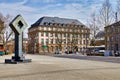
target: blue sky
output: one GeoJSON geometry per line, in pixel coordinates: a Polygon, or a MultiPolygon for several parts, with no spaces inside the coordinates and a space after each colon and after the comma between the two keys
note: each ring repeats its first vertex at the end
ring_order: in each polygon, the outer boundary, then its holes
{"type": "MultiPolygon", "coordinates": [[[[28,27],[41,17],[44,16],[48,16],[68,18],[77,19],[83,23],[84,24],[86,24],[88,19],[89,19],[90,14],[94,12],[95,11],[99,10],[100,7],[104,0],[0,0],[0,12],[5,15],[8,14],[12,15],[14,18],[17,14],[21,14],[24,18],[28,24],[28,27]]],[[[111,2],[113,5],[114,6],[116,4],[115,1],[116,0],[111,0],[111,2]]]]}

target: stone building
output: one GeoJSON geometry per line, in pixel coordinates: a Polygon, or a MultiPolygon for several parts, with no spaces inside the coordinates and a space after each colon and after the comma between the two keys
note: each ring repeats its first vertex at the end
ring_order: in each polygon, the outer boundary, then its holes
{"type": "Polygon", "coordinates": [[[116,51],[114,52],[119,51],[120,51],[120,21],[118,22],[117,22],[105,27],[105,46],[106,50],[111,51],[116,51]]]}
{"type": "MultiPolygon", "coordinates": [[[[15,42],[14,41],[16,40],[12,39],[10,40],[9,40],[7,44],[7,48],[9,52],[14,53],[14,48],[15,50],[14,45],[15,42]]],[[[28,38],[23,38],[22,45],[22,51],[23,53],[27,53],[28,51],[28,38]]]]}
{"type": "Polygon", "coordinates": [[[74,19],[70,19],[55,17],[41,17],[40,19],[33,24],[31,26],[28,30],[28,51],[32,53],[55,53],[55,52],[60,50],[61,52],[62,50],[62,53],[67,52],[74,51],[72,52],[79,51],[79,52],[86,48],[89,44],[89,41],[90,29],[80,22],[78,20],[74,19]]]}
{"type": "Polygon", "coordinates": [[[105,47],[105,31],[99,31],[95,37],[95,46],[99,46],[104,45],[105,47]]]}

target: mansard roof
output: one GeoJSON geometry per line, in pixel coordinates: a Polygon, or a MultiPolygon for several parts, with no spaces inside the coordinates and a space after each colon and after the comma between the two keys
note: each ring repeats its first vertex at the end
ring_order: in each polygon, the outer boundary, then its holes
{"type": "Polygon", "coordinates": [[[65,18],[53,17],[41,17],[40,19],[35,22],[35,23],[31,25],[31,27],[35,27],[44,25],[45,23],[49,23],[47,24],[51,23],[55,24],[54,23],[60,24],[64,24],[77,25],[83,25],[81,22],[76,19],[69,19],[65,18]]]}
{"type": "Polygon", "coordinates": [[[96,35],[95,37],[98,38],[104,38],[105,36],[105,31],[99,31],[96,35]]]}

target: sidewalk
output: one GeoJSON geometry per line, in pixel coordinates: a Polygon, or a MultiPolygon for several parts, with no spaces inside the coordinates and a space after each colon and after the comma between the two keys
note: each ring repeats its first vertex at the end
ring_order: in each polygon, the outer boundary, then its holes
{"type": "Polygon", "coordinates": [[[111,63],[105,62],[92,61],[86,60],[70,59],[64,58],[59,58],[51,56],[41,55],[26,55],[26,58],[28,58],[32,59],[32,61],[31,63],[17,64],[4,64],[4,59],[9,58],[11,58],[11,55],[7,55],[3,56],[0,56],[0,75],[0,80],[119,80],[120,78],[119,73],[120,75],[120,64],[111,63]]]}

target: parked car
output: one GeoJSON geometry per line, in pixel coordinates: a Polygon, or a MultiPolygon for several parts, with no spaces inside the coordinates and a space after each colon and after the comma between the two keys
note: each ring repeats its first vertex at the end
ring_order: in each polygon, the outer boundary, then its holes
{"type": "Polygon", "coordinates": [[[105,50],[101,50],[95,49],[97,50],[93,50],[89,53],[86,54],[89,56],[104,56],[105,50]]]}
{"type": "Polygon", "coordinates": [[[56,49],[55,54],[62,54],[62,51],[58,50],[57,51],[56,49]]]}
{"type": "Polygon", "coordinates": [[[5,53],[4,51],[0,51],[0,54],[1,56],[6,54],[5,53]]]}
{"type": "Polygon", "coordinates": [[[105,53],[105,50],[99,50],[99,53],[105,53]]]}
{"type": "Polygon", "coordinates": [[[69,54],[72,54],[74,52],[70,51],[69,50],[69,54]]]}

